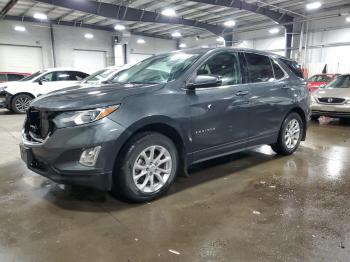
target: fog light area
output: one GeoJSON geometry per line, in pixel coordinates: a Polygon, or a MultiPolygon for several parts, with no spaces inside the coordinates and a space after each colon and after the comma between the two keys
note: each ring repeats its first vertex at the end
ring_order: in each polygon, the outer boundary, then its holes
{"type": "Polygon", "coordinates": [[[99,153],[101,148],[101,146],[95,146],[97,147],[90,148],[83,151],[80,158],[79,163],[85,166],[89,166],[90,167],[95,165],[98,158],[99,153]]]}

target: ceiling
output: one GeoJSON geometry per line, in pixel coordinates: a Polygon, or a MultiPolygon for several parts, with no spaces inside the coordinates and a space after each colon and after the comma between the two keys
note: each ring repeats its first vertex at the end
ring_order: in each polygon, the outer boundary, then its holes
{"type": "MultiPolygon", "coordinates": [[[[178,31],[185,37],[192,36],[206,37],[214,34],[202,28],[177,24],[168,24],[144,22],[121,21],[96,15],[31,0],[11,0],[16,2],[2,19],[11,18],[23,19],[27,17],[32,17],[34,13],[40,12],[47,15],[49,20],[60,22],[72,22],[75,26],[88,25],[97,26],[103,28],[112,28],[116,23],[120,23],[126,26],[131,32],[157,36],[158,37],[170,37],[171,32],[178,31]]],[[[165,8],[171,8],[175,9],[178,17],[208,24],[222,26],[223,22],[232,19],[236,21],[236,26],[232,29],[227,30],[243,31],[256,26],[272,26],[277,23],[266,16],[248,11],[235,8],[216,5],[219,1],[215,0],[211,1],[203,1],[204,3],[200,1],[167,0],[163,1],[155,0],[102,0],[102,2],[159,13],[165,8]]],[[[305,9],[306,1],[276,0],[247,0],[246,3],[250,3],[256,5],[261,8],[265,8],[289,16],[301,18],[319,16],[328,11],[341,12],[350,12],[350,4],[349,0],[336,0],[324,1],[321,9],[313,12],[307,13],[305,9]]],[[[0,10],[2,10],[10,0],[0,0],[0,10]]],[[[65,0],[68,1],[86,1],[84,0],[65,0]]]]}

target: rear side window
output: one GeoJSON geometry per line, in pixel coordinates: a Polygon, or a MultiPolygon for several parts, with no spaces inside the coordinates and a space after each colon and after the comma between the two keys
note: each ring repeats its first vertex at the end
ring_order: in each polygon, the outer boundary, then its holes
{"type": "Polygon", "coordinates": [[[277,80],[279,80],[285,77],[285,73],[284,72],[277,63],[276,61],[272,60],[270,61],[272,61],[273,69],[276,81],[277,80]]]}
{"type": "Polygon", "coordinates": [[[300,78],[304,78],[303,73],[301,69],[297,63],[297,62],[285,59],[280,59],[296,76],[300,78]]]}
{"type": "Polygon", "coordinates": [[[270,58],[264,55],[249,53],[245,53],[245,57],[247,62],[248,75],[249,74],[251,83],[264,82],[270,81],[274,80],[274,75],[271,62],[270,63],[270,58]]]}
{"type": "Polygon", "coordinates": [[[24,79],[24,76],[19,74],[8,74],[8,81],[17,81],[22,79],[23,77],[24,79]]]}

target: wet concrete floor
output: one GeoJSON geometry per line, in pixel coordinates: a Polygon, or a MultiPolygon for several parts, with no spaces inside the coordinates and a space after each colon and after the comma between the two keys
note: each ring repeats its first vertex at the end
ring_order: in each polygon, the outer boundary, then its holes
{"type": "Polygon", "coordinates": [[[19,158],[18,143],[23,116],[10,114],[0,109],[0,135],[1,139],[0,162],[0,261],[210,261],[350,261],[350,161],[350,124],[324,119],[320,123],[312,122],[307,139],[293,156],[277,157],[268,146],[218,159],[194,167],[189,178],[179,178],[166,196],[149,204],[128,204],[113,198],[108,194],[87,189],[60,186],[27,170],[19,158]]]}

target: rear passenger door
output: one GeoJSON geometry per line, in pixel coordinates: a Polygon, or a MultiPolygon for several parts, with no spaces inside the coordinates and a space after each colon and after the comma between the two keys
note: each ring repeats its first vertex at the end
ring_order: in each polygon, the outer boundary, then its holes
{"type": "Polygon", "coordinates": [[[246,66],[251,95],[250,97],[249,130],[249,137],[252,139],[262,139],[276,135],[279,131],[281,122],[289,109],[292,102],[292,97],[288,89],[287,75],[277,62],[269,57],[261,54],[251,53],[245,53],[246,62],[246,66]]]}

